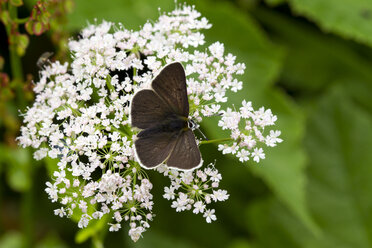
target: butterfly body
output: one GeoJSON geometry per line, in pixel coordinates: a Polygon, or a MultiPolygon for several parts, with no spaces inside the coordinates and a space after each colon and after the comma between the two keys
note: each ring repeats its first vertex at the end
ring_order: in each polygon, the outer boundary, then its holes
{"type": "Polygon", "coordinates": [[[163,122],[159,124],[157,124],[144,130],[139,133],[137,137],[140,138],[144,138],[159,133],[170,133],[174,135],[176,137],[182,133],[183,132],[188,130],[188,122],[181,117],[174,115],[169,115],[171,116],[167,116],[163,122]]]}
{"type": "Polygon", "coordinates": [[[142,129],[134,142],[135,144],[136,155],[141,165],[146,168],[153,168],[165,162],[170,167],[182,170],[190,170],[198,167],[202,164],[201,155],[197,145],[195,137],[190,127],[188,118],[189,112],[189,106],[186,88],[186,79],[184,70],[181,64],[176,62],[166,66],[152,82],[152,89],[146,89],[138,91],[133,97],[131,105],[131,120],[132,126],[142,129]]]}

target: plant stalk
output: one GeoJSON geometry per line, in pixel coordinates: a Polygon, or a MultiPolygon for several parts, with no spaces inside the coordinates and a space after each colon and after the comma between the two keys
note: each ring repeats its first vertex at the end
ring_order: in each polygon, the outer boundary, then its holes
{"type": "MultiPolygon", "coordinates": [[[[32,182],[31,180],[30,188],[22,194],[21,214],[22,218],[22,247],[25,248],[32,248],[33,246],[33,231],[32,233],[33,227],[33,195],[32,182]]],[[[31,179],[32,181],[32,176],[31,179]]]]}
{"type": "MultiPolygon", "coordinates": [[[[17,52],[17,44],[14,44],[14,42],[9,42],[13,39],[11,39],[12,33],[12,21],[10,21],[6,27],[7,34],[8,38],[9,46],[10,62],[11,66],[12,80],[20,82],[24,81],[23,80],[23,73],[21,59],[18,55],[17,52]]],[[[13,6],[9,3],[8,8],[11,20],[17,20],[17,15],[18,15],[17,11],[17,7],[13,6]]]]}
{"type": "Polygon", "coordinates": [[[199,143],[200,145],[214,143],[219,143],[227,141],[231,141],[234,139],[230,138],[222,138],[222,139],[206,140],[202,141],[199,143]]]}

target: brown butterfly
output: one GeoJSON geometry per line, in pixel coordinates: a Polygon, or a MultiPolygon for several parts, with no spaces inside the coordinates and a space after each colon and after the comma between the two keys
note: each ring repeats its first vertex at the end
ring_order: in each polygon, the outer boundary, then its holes
{"type": "Polygon", "coordinates": [[[190,170],[201,166],[202,162],[201,155],[192,130],[193,122],[188,118],[189,114],[189,106],[186,87],[186,78],[183,66],[180,63],[176,62],[167,65],[152,82],[152,89],[144,89],[137,92],[134,96],[131,103],[131,120],[132,126],[142,129],[134,142],[137,157],[141,165],[146,168],[153,168],[163,163],[170,167],[182,170],[190,170]]]}

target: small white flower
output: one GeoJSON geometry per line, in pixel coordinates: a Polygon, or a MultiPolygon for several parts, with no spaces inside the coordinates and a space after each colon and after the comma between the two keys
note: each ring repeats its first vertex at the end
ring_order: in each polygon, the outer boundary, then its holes
{"type": "Polygon", "coordinates": [[[129,235],[134,242],[138,241],[138,240],[141,236],[144,231],[144,228],[142,227],[137,227],[135,228],[131,228],[129,231],[129,235]]]}
{"type": "Polygon", "coordinates": [[[213,191],[213,194],[211,196],[214,201],[224,201],[228,199],[229,195],[228,195],[226,190],[222,190],[220,189],[216,191],[213,191]]]}
{"type": "Polygon", "coordinates": [[[255,148],[251,155],[252,156],[254,161],[257,162],[261,161],[260,160],[260,159],[264,159],[265,158],[265,154],[263,153],[263,149],[261,148],[257,149],[259,148],[255,148]]]}
{"type": "Polygon", "coordinates": [[[239,161],[244,162],[249,160],[249,155],[250,155],[249,151],[248,151],[244,149],[240,149],[242,150],[238,151],[237,156],[239,159],[239,161]]]}
{"type": "Polygon", "coordinates": [[[78,223],[78,227],[80,228],[84,228],[88,226],[89,222],[92,218],[87,214],[83,214],[81,217],[79,222],[78,223]]]}
{"type": "Polygon", "coordinates": [[[203,213],[206,206],[204,205],[202,201],[199,201],[197,202],[193,205],[194,207],[193,213],[197,214],[199,213],[203,213]]]}
{"type": "Polygon", "coordinates": [[[66,214],[66,213],[63,207],[62,207],[58,209],[56,209],[54,210],[54,214],[60,217],[64,217],[66,214]]]}
{"type": "Polygon", "coordinates": [[[171,187],[165,187],[164,189],[165,195],[164,193],[163,197],[168,200],[173,200],[175,197],[174,189],[171,185],[171,187]]]}
{"type": "Polygon", "coordinates": [[[115,232],[120,230],[121,226],[122,225],[118,223],[114,224],[109,223],[110,226],[109,231],[111,232],[115,232]]]}
{"type": "Polygon", "coordinates": [[[34,157],[36,160],[40,160],[47,156],[49,149],[47,148],[41,148],[34,153],[34,157]]]}
{"type": "Polygon", "coordinates": [[[208,223],[212,223],[211,222],[216,220],[217,218],[214,213],[215,213],[215,210],[213,209],[209,209],[207,210],[206,210],[203,216],[205,219],[206,217],[206,222],[208,223]]]}

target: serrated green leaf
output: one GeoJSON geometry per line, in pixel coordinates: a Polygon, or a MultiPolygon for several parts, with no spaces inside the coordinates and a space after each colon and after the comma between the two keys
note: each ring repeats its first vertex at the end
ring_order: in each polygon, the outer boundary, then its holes
{"type": "Polygon", "coordinates": [[[309,132],[306,139],[307,148],[311,156],[309,171],[309,175],[311,179],[310,198],[318,200],[311,200],[310,205],[319,219],[326,220],[321,224],[324,229],[329,230],[330,235],[344,243],[354,247],[371,247],[372,227],[372,220],[369,216],[372,211],[372,199],[369,195],[372,188],[372,155],[371,151],[372,143],[372,132],[368,131],[372,125],[372,117],[352,102],[341,87],[336,87],[327,98],[322,99],[317,113],[313,115],[309,122],[309,132]],[[342,226],[338,223],[348,223],[342,226]]]}
{"type": "MultiPolygon", "coordinates": [[[[281,137],[285,141],[277,147],[266,151],[267,157],[262,164],[247,164],[246,166],[265,181],[272,190],[313,232],[317,232],[316,226],[311,219],[306,206],[305,197],[305,155],[301,145],[304,130],[304,120],[300,110],[281,93],[271,88],[279,72],[283,54],[280,48],[269,42],[261,30],[251,18],[226,3],[213,4],[213,10],[208,3],[197,2],[196,6],[213,24],[212,30],[205,32],[209,40],[225,42],[227,51],[237,55],[237,60],[245,63],[247,67],[245,74],[242,78],[244,85],[242,91],[229,95],[229,105],[239,107],[243,99],[251,100],[256,109],[262,105],[272,108],[273,112],[278,115],[278,128],[283,132],[281,137]]],[[[204,123],[207,127],[209,137],[221,138],[221,130],[217,125],[215,119],[204,123]]]]}
{"type": "Polygon", "coordinates": [[[307,95],[316,93],[328,87],[337,79],[352,78],[357,81],[361,81],[368,82],[372,80],[372,64],[370,59],[363,50],[370,50],[361,48],[353,46],[350,46],[350,42],[343,41],[337,37],[332,36],[321,33],[312,26],[299,20],[287,16],[264,8],[257,8],[252,12],[265,26],[272,34],[272,38],[278,43],[283,45],[286,49],[286,56],[285,61],[281,75],[280,82],[286,86],[291,92],[295,92],[298,95],[307,95]]]}
{"type": "Polygon", "coordinates": [[[350,98],[344,88],[336,86],[327,94],[322,97],[310,118],[308,124],[308,132],[306,138],[306,144],[309,155],[308,179],[308,194],[311,212],[322,231],[322,235],[316,236],[311,235],[287,210],[274,201],[270,200],[248,208],[248,220],[249,226],[262,246],[267,247],[274,243],[276,247],[318,247],[322,248],[343,247],[371,247],[372,239],[372,200],[370,193],[372,189],[372,155],[370,151],[372,146],[372,132],[368,131],[372,125],[372,119],[369,113],[358,107],[350,98]]]}
{"type": "Polygon", "coordinates": [[[313,243],[317,240],[322,240],[324,244],[320,247],[327,247],[327,240],[323,239],[325,235],[321,235],[313,236],[308,230],[287,208],[276,199],[272,197],[260,199],[248,206],[246,213],[247,218],[245,223],[252,234],[252,240],[254,240],[257,247],[265,247],[288,248],[301,247],[305,248],[318,247],[313,243]]]}
{"type": "Polygon", "coordinates": [[[362,43],[372,46],[372,2],[368,0],[326,0],[328,1],[320,0],[287,0],[295,12],[305,16],[316,23],[326,31],[335,33],[346,38],[350,38],[362,43]]]}

